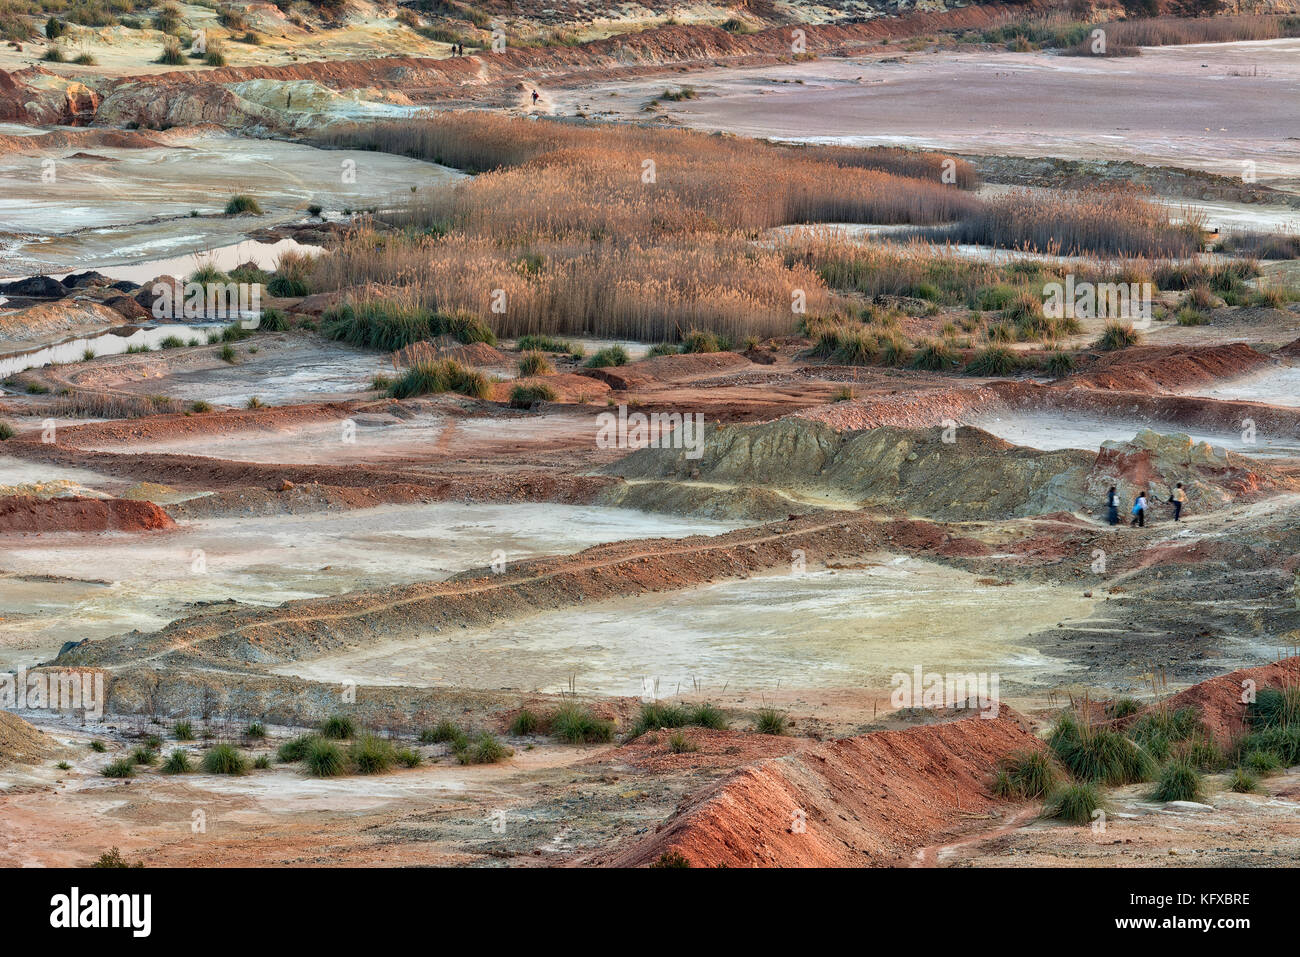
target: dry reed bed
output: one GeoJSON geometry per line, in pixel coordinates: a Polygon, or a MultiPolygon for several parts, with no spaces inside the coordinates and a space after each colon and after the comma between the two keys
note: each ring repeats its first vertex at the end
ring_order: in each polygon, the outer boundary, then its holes
{"type": "Polygon", "coordinates": [[[986,245],[1052,254],[1075,255],[1091,254],[1177,258],[1192,255],[1202,248],[1204,233],[1200,220],[1188,213],[1180,224],[1171,223],[1167,212],[1131,190],[1107,188],[1046,194],[1018,190],[989,202],[954,225],[925,230],[921,234],[929,240],[986,245]]]}
{"type": "Polygon", "coordinates": [[[1274,15],[1198,17],[1196,18],[1167,17],[1111,22],[1100,25],[1107,33],[1107,43],[1122,46],[1152,46],[1265,40],[1300,36],[1300,16],[1274,15]]]}
{"type": "MultiPolygon", "coordinates": [[[[1191,253],[1199,239],[1194,227],[1173,227],[1163,211],[1132,194],[1113,191],[1044,197],[1026,192],[987,202],[959,187],[975,183],[971,167],[944,155],[831,147],[793,147],[693,132],[622,126],[593,127],[475,113],[448,113],[427,121],[356,126],[324,134],[321,144],[376,149],[488,172],[453,186],[427,192],[381,217],[403,231],[383,234],[361,230],[316,264],[311,284],[317,291],[375,284],[404,287],[420,309],[472,312],[505,338],[526,334],[611,336],[646,341],[675,341],[693,327],[738,340],[790,333],[801,317],[852,312],[841,292],[914,294],[935,272],[915,255],[876,260],[869,283],[844,274],[860,268],[864,253],[814,240],[797,247],[756,242],[766,229],[792,223],[859,222],[928,225],[936,238],[1050,252],[1165,256],[1191,253]]],[[[966,300],[982,284],[1005,281],[1005,272],[969,270],[940,262],[946,301],[966,300]]]]}
{"type": "Polygon", "coordinates": [[[983,204],[970,193],[941,179],[945,159],[967,184],[975,181],[969,166],[949,157],[910,158],[905,151],[806,150],[692,132],[617,126],[595,128],[488,115],[452,113],[424,123],[382,124],[334,131],[321,139],[325,144],[376,149],[489,172],[430,195],[395,217],[396,222],[417,225],[451,225],[471,234],[504,238],[582,234],[627,236],[639,240],[696,228],[758,230],[785,224],[831,221],[928,224],[949,222],[977,211],[983,204]],[[923,177],[902,175],[894,169],[923,173],[923,177]]]}
{"type": "Polygon", "coordinates": [[[824,313],[842,309],[842,304],[807,264],[787,265],[782,251],[760,248],[738,236],[697,233],[674,237],[653,245],[612,241],[541,241],[522,247],[459,234],[392,241],[391,237],[363,232],[350,237],[334,253],[321,257],[312,283],[314,288],[347,288],[370,283],[406,287],[415,306],[446,311],[464,310],[487,320],[498,336],[510,338],[525,334],[584,335],[651,341],[674,341],[695,326],[740,340],[749,335],[768,336],[789,333],[798,317],[793,308],[795,290],[803,290],[809,312],[824,313]],[[505,311],[493,312],[493,303],[500,303],[505,311]]]}

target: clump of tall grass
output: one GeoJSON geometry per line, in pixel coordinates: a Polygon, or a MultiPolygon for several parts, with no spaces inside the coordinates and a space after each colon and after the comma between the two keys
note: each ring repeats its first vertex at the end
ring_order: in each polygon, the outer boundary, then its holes
{"type": "Polygon", "coordinates": [[[270,295],[278,297],[301,297],[307,295],[310,290],[310,275],[317,265],[316,258],[310,254],[294,250],[289,250],[280,254],[276,262],[274,274],[267,283],[267,291],[270,295]]]}
{"type": "Polygon", "coordinates": [[[950,345],[942,339],[925,339],[918,342],[911,364],[913,368],[935,371],[947,370],[957,365],[957,355],[950,345]]]}
{"type": "Polygon", "coordinates": [[[425,743],[448,743],[452,745],[453,750],[461,750],[468,745],[468,737],[454,722],[444,719],[432,728],[425,728],[420,735],[420,742],[425,743]]]}
{"type": "Polygon", "coordinates": [[[689,712],[685,706],[662,702],[648,702],[642,704],[631,730],[631,736],[636,737],[649,731],[664,728],[677,728],[689,724],[689,712]]]}
{"type": "Polygon", "coordinates": [[[1092,821],[1094,812],[1103,807],[1103,802],[1099,791],[1095,784],[1075,782],[1064,785],[1051,794],[1044,808],[1043,816],[1078,824],[1088,824],[1092,821]]]}
{"type": "Polygon", "coordinates": [[[1158,802],[1181,801],[1202,801],[1204,794],[1203,780],[1194,763],[1186,757],[1174,757],[1161,768],[1151,799],[1158,802]]]}
{"type": "Polygon", "coordinates": [[[519,376],[524,377],[542,376],[554,374],[555,370],[554,366],[542,351],[532,350],[523,353],[518,364],[519,376]]]}
{"type": "Polygon", "coordinates": [[[304,767],[310,775],[317,777],[334,777],[345,773],[347,766],[343,752],[335,742],[313,737],[307,744],[303,754],[304,767]]]}
{"type": "Polygon", "coordinates": [[[188,721],[177,721],[173,727],[173,735],[177,741],[189,741],[194,739],[192,724],[188,721]]]}
{"type": "Polygon", "coordinates": [[[985,377],[998,377],[1011,375],[1019,369],[1021,361],[1014,351],[1002,345],[989,345],[977,352],[966,365],[964,371],[966,375],[985,377]]]}
{"type": "Polygon", "coordinates": [[[624,347],[619,345],[602,348],[595,353],[585,362],[588,368],[601,368],[625,365],[629,360],[629,355],[624,347]]]}
{"type": "Polygon", "coordinates": [[[127,778],[135,776],[135,762],[128,758],[121,758],[110,763],[104,767],[101,771],[102,776],[110,778],[127,778]]]}
{"type": "Polygon", "coordinates": [[[682,731],[678,731],[670,735],[668,745],[670,751],[675,754],[694,752],[699,750],[699,745],[692,741],[682,731]]]}
{"type": "Polygon", "coordinates": [[[288,319],[285,313],[279,309],[267,307],[262,310],[259,318],[258,329],[262,331],[283,331],[288,328],[288,319]]]}
{"type": "Polygon", "coordinates": [[[1150,755],[1122,734],[1112,728],[1096,725],[1067,711],[1059,717],[1048,739],[1048,745],[1061,763],[1074,777],[1082,781],[1115,786],[1147,780],[1154,774],[1155,764],[1150,755]]]}
{"type": "Polygon", "coordinates": [[[1107,44],[1129,47],[1179,45],[1274,39],[1300,36],[1300,18],[1279,16],[1250,16],[1242,15],[1201,18],[1170,16],[1117,21],[1103,24],[1107,37],[1107,44]]]}
{"type": "Polygon", "coordinates": [[[493,346],[497,338],[488,326],[472,314],[459,311],[449,313],[425,308],[410,300],[389,300],[367,299],[357,302],[348,302],[327,310],[322,317],[321,333],[326,337],[364,348],[393,351],[415,343],[443,336],[451,336],[463,343],[483,342],[493,346]]]}
{"type": "Polygon", "coordinates": [[[1281,759],[1273,751],[1255,750],[1246,754],[1242,761],[1242,766],[1250,772],[1259,775],[1267,775],[1275,773],[1281,769],[1282,765],[1281,759]]]}
{"type": "Polygon", "coordinates": [[[549,722],[550,734],[563,741],[574,744],[597,743],[607,742],[612,739],[614,731],[613,723],[597,717],[588,708],[572,703],[562,705],[551,715],[549,722]]]}
{"type": "Polygon", "coordinates": [[[1027,749],[1004,756],[999,762],[993,788],[995,795],[1014,800],[1021,800],[1040,797],[1055,789],[1060,781],[1060,772],[1047,754],[1041,751],[1027,749]]]}
{"type": "Polygon", "coordinates": [[[243,214],[262,215],[263,211],[256,198],[248,194],[234,194],[228,200],[223,211],[228,215],[238,215],[243,214]]]}
{"type": "Polygon", "coordinates": [[[1203,233],[1198,222],[1173,223],[1167,211],[1134,192],[1108,188],[1073,192],[1035,193],[1015,190],[971,211],[956,224],[922,231],[924,237],[941,242],[968,243],[1068,255],[1101,255],[1167,257],[1188,256],[1200,251],[1203,233]]]}
{"type": "Polygon", "coordinates": [[[490,732],[484,731],[469,746],[457,753],[457,759],[462,764],[480,764],[497,763],[506,759],[513,755],[513,750],[503,744],[490,732]]]}
{"type": "Polygon", "coordinates": [[[1094,348],[1106,351],[1113,351],[1133,346],[1140,342],[1141,336],[1130,323],[1107,322],[1101,335],[1094,343],[1094,348]]]}
{"type": "Polygon", "coordinates": [[[241,775],[247,773],[249,765],[247,757],[231,745],[227,743],[219,743],[205,752],[202,759],[202,766],[205,773],[214,774],[241,775]]]}
{"type": "Polygon", "coordinates": [[[530,409],[542,402],[557,400],[558,394],[549,384],[542,382],[524,385],[516,384],[511,388],[508,403],[511,408],[520,409],[530,409]]]}
{"type": "Polygon", "coordinates": [[[1062,378],[1072,373],[1075,368],[1075,359],[1070,353],[1057,350],[1050,353],[1044,361],[1044,371],[1053,378],[1062,378]]]}
{"type": "Polygon", "coordinates": [[[390,769],[396,760],[395,748],[391,742],[376,735],[367,733],[359,736],[353,741],[349,750],[349,758],[353,767],[361,774],[370,774],[381,773],[390,769]]]}
{"type": "Polygon", "coordinates": [[[783,712],[775,708],[765,707],[760,709],[756,712],[755,725],[755,730],[760,733],[775,735],[785,735],[789,722],[788,716],[783,712]]]}
{"type": "Polygon", "coordinates": [[[319,727],[320,734],[329,739],[351,739],[356,733],[356,725],[352,718],[341,714],[335,714],[326,718],[319,727]]]}
{"type": "Polygon", "coordinates": [[[731,344],[726,338],[700,329],[691,329],[683,336],[679,352],[684,354],[691,353],[713,353],[727,351],[731,344]]]}
{"type": "Polygon", "coordinates": [[[1237,767],[1230,776],[1228,782],[1228,789],[1238,793],[1251,793],[1260,791],[1261,787],[1258,776],[1250,771],[1241,767],[1237,767]]]}
{"type": "Polygon", "coordinates": [[[939,181],[944,159],[900,161],[901,152],[786,147],[749,140],[729,140],[689,131],[622,126],[585,127],[546,120],[529,121],[475,112],[441,114],[436,122],[409,122],[340,126],[320,134],[317,140],[329,145],[376,149],[488,173],[428,199],[429,206],[413,218],[422,222],[454,222],[487,235],[607,234],[638,237],[686,229],[705,219],[727,229],[752,230],[803,222],[946,222],[983,205],[974,195],[939,181]],[[645,156],[656,156],[658,173],[652,191],[628,170],[639,171],[645,156]],[[890,165],[923,175],[910,177],[882,168],[890,165]]]}
{"type": "Polygon", "coordinates": [[[1257,690],[1254,702],[1247,707],[1247,718],[1252,728],[1261,729],[1300,725],[1300,685],[1292,684],[1282,687],[1265,687],[1257,690]]]}
{"type": "Polygon", "coordinates": [[[517,736],[532,735],[541,729],[541,719],[531,710],[524,708],[519,711],[512,720],[510,727],[510,734],[517,736]]]}
{"type": "Polygon", "coordinates": [[[175,748],[160,768],[163,773],[174,774],[187,773],[193,769],[187,752],[181,748],[175,748]]]}
{"type": "Polygon", "coordinates": [[[389,390],[390,397],[402,399],[420,395],[453,392],[472,397],[486,399],[490,392],[490,384],[486,376],[480,371],[467,368],[453,358],[439,360],[421,361],[405,369],[389,390]]]}
{"type": "Polygon", "coordinates": [[[725,730],[728,726],[728,720],[722,711],[711,703],[705,702],[695,705],[688,705],[688,723],[693,726],[698,726],[716,730],[725,730]]]}
{"type": "Polygon", "coordinates": [[[575,348],[573,344],[567,341],[544,335],[530,334],[518,337],[515,348],[523,353],[536,352],[543,352],[569,354],[574,354],[575,348]]]}

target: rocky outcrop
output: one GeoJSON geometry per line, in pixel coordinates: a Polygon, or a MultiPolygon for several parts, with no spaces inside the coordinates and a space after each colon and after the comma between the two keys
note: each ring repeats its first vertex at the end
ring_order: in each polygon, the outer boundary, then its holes
{"type": "Polygon", "coordinates": [[[639,449],[605,470],[629,479],[657,479],[778,488],[810,502],[861,506],[896,507],[926,518],[957,520],[1015,517],[1084,507],[1087,471],[1095,456],[1078,450],[1046,452],[1017,447],[975,428],[902,430],[891,426],[850,433],[801,418],[794,417],[754,426],[719,426],[707,429],[700,458],[687,458],[688,449],[639,449]]]}
{"type": "Polygon", "coordinates": [[[100,94],[82,83],[59,76],[39,67],[31,67],[13,72],[0,71],[0,121],[46,125],[79,125],[91,122],[100,103],[100,94]]]}
{"type": "MultiPolygon", "coordinates": [[[[952,521],[1000,519],[1062,512],[1098,513],[1110,484],[1130,498],[1141,488],[1148,488],[1153,497],[1167,498],[1175,482],[1181,482],[1202,511],[1286,485],[1266,466],[1178,434],[1166,435],[1143,429],[1132,441],[1106,442],[1098,453],[1076,450],[1043,451],[1016,446],[973,427],[914,429],[885,426],[857,431],[838,430],[829,425],[794,416],[759,425],[708,427],[699,458],[689,458],[687,448],[644,448],[603,469],[626,479],[676,483],[711,490],[693,498],[725,508],[715,486],[727,486],[743,502],[741,490],[756,487],[779,490],[813,506],[900,508],[915,516],[952,521]]],[[[664,500],[693,501],[691,495],[659,493],[664,500]]]]}
{"type": "Polygon", "coordinates": [[[71,336],[113,328],[122,324],[122,315],[103,304],[85,299],[62,299],[8,312],[0,312],[0,343],[13,344],[18,347],[52,343],[71,336]]]}

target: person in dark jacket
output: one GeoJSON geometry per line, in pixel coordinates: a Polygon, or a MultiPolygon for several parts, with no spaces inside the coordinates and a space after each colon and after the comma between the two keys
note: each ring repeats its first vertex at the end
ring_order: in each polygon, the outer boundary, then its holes
{"type": "Polygon", "coordinates": [[[1113,526],[1119,524],[1119,497],[1115,486],[1111,486],[1107,495],[1108,523],[1113,526]]]}

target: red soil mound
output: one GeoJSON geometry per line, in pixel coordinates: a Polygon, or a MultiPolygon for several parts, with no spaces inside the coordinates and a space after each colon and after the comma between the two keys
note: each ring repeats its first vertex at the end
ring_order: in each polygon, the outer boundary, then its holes
{"type": "Polygon", "coordinates": [[[710,375],[751,365],[751,361],[740,354],[729,352],[661,356],[637,361],[623,366],[584,370],[581,374],[604,381],[614,390],[626,390],[651,386],[661,383],[677,382],[710,375]]]}
{"type": "Polygon", "coordinates": [[[151,502],[117,499],[104,500],[80,497],[41,499],[30,496],[10,496],[0,498],[0,533],[14,532],[91,531],[150,531],[176,528],[175,523],[161,508],[151,502]]]}
{"type": "Polygon", "coordinates": [[[1218,744],[1226,745],[1245,731],[1246,704],[1242,701],[1244,682],[1253,681],[1256,690],[1269,686],[1278,687],[1300,681],[1300,657],[1293,657],[1268,665],[1235,671],[1197,684],[1176,695],[1166,703],[1173,709],[1191,706],[1198,710],[1207,729],[1218,744]]]}
{"type": "Polygon", "coordinates": [[[345,419],[355,411],[351,406],[335,403],[269,407],[256,410],[235,410],[214,412],[198,415],[170,414],[134,419],[70,426],[61,431],[60,438],[71,445],[122,444],[193,437],[206,438],[243,432],[259,432],[278,431],[305,423],[345,419]]]}
{"type": "Polygon", "coordinates": [[[556,392],[556,401],[565,402],[585,402],[606,397],[611,390],[609,385],[599,379],[573,373],[559,373],[551,375],[532,377],[522,377],[512,380],[492,384],[489,398],[493,401],[503,402],[508,401],[514,385],[526,386],[547,385],[556,392]]]}
{"type": "Polygon", "coordinates": [[[1066,385],[1084,385],[1097,388],[1147,392],[1178,391],[1248,374],[1269,363],[1270,359],[1242,342],[1198,348],[1155,346],[1137,347],[1109,353],[1090,364],[1085,370],[1064,380],[1066,385]]]}
{"type": "Polygon", "coordinates": [[[744,768],[686,801],[655,834],[594,863],[618,866],[645,865],[672,851],[682,855],[694,866],[888,866],[908,862],[918,849],[941,841],[971,815],[985,814],[1000,803],[989,790],[997,759],[1014,750],[1045,746],[1025,728],[1022,717],[1006,707],[995,721],[974,717],[939,725],[875,733],[828,743],[744,768]]]}

